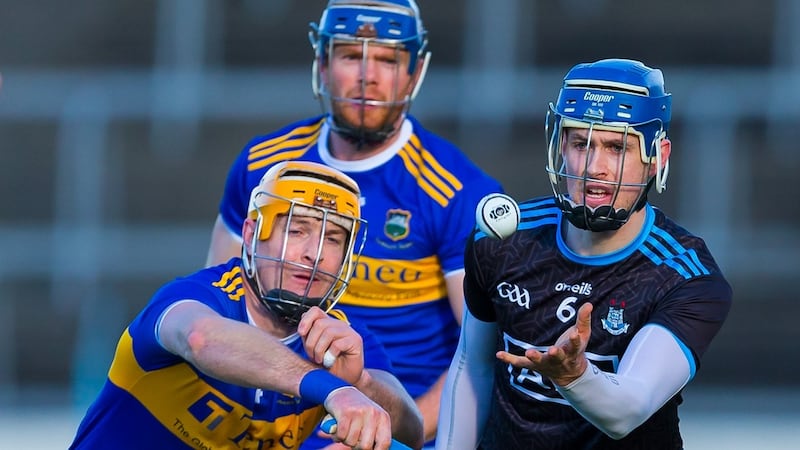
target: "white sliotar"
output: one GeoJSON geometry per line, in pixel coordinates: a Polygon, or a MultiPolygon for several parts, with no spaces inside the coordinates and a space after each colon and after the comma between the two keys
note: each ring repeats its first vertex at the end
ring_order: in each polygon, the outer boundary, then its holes
{"type": "Polygon", "coordinates": [[[520,222],[520,210],[516,201],[508,195],[497,193],[493,193],[483,197],[476,208],[476,222],[480,230],[488,236],[495,239],[501,240],[509,237],[516,232],[520,222]]]}
{"type": "Polygon", "coordinates": [[[330,350],[326,350],[326,351],[323,358],[323,366],[326,368],[331,368],[335,362],[336,357],[333,354],[330,350]]]}

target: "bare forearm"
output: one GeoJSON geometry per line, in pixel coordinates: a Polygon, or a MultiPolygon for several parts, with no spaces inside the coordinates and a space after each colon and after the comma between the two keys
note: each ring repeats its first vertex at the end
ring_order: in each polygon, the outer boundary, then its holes
{"type": "Polygon", "coordinates": [[[411,397],[395,377],[388,373],[380,370],[365,369],[364,373],[356,386],[360,390],[386,410],[390,414],[392,423],[392,433],[394,438],[414,448],[421,448],[423,444],[423,422],[419,410],[411,397]]]}
{"type": "Polygon", "coordinates": [[[179,355],[208,375],[237,385],[277,391],[293,395],[299,395],[299,383],[304,374],[316,366],[301,358],[275,338],[250,325],[211,316],[207,316],[196,321],[190,330],[183,331],[176,329],[175,333],[185,333],[185,336],[164,337],[165,346],[179,355]]]}

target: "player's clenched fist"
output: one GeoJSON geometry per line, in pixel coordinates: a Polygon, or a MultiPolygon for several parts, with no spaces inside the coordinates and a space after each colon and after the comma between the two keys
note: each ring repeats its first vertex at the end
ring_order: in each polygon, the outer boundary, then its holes
{"type": "MultiPolygon", "coordinates": [[[[363,343],[361,336],[345,322],[334,318],[325,313],[320,308],[314,307],[304,314],[298,325],[298,333],[303,341],[305,349],[310,359],[318,364],[325,362],[331,362],[330,357],[334,358],[330,367],[330,372],[352,384],[356,384],[362,376],[364,366],[363,343]],[[329,360],[325,361],[327,351],[329,360]]],[[[325,364],[327,368],[330,364],[325,364]]]]}
{"type": "Polygon", "coordinates": [[[389,448],[391,441],[391,419],[388,413],[355,388],[347,387],[332,392],[325,401],[324,407],[336,419],[337,425],[332,434],[333,439],[352,448],[384,450],[389,448]]]}

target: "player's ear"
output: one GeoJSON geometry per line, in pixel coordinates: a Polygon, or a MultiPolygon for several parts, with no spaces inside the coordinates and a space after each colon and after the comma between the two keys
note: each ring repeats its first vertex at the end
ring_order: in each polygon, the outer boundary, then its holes
{"type": "MultiPolygon", "coordinates": [[[[659,141],[660,151],[660,166],[662,169],[667,167],[667,163],[669,159],[671,151],[671,141],[665,137],[659,141]]],[[[651,165],[649,171],[651,176],[655,176],[657,172],[657,169],[655,165],[651,165]]]]}
{"type": "Polygon", "coordinates": [[[327,53],[316,57],[315,66],[315,70],[318,69],[322,83],[326,85],[328,84],[329,74],[329,67],[330,69],[329,60],[330,56],[327,53]]]}
{"type": "Polygon", "coordinates": [[[420,75],[421,73],[419,68],[413,73],[411,78],[406,89],[405,95],[412,95],[416,89],[417,84],[420,82],[420,75]]]}
{"type": "Polygon", "coordinates": [[[255,219],[248,218],[243,222],[242,233],[243,245],[247,248],[251,247],[255,232],[255,219]]]}
{"type": "Polygon", "coordinates": [[[416,66],[414,71],[411,76],[406,95],[409,95],[412,100],[415,98],[420,88],[426,74],[431,55],[429,51],[424,56],[416,58],[416,66]]]}
{"type": "Polygon", "coordinates": [[[671,141],[666,137],[661,140],[660,144],[661,148],[661,167],[665,167],[671,153],[671,141]]]}

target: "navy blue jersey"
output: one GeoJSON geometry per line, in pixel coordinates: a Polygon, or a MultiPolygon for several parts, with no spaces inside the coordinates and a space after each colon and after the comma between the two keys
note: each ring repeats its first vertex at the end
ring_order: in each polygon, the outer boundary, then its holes
{"type": "MultiPolygon", "coordinates": [[[[554,200],[549,197],[534,199],[521,204],[521,222],[516,233],[502,241],[489,238],[482,232],[474,233],[465,253],[465,294],[468,309],[479,320],[498,323],[497,348],[521,356],[527,348],[547,349],[575,322],[577,309],[586,302],[593,303],[592,332],[586,351],[587,359],[603,370],[616,373],[619,363],[634,335],[646,324],[658,324],[672,332],[684,346],[693,374],[709,344],[720,328],[730,308],[732,291],[703,241],[679,226],[657,209],[647,204],[645,224],[639,236],[625,248],[607,255],[587,257],[572,253],[562,240],[562,215],[554,200]]],[[[613,440],[580,416],[560,395],[549,380],[532,371],[519,369],[498,360],[495,364],[495,382],[490,414],[481,441],[481,449],[510,449],[682,448],[677,412],[681,399],[678,393],[643,424],[621,440],[613,440]]]]}
{"type": "MultiPolygon", "coordinates": [[[[226,318],[248,323],[240,258],[233,258],[228,263],[204,269],[186,277],[176,279],[162,287],[131,323],[120,338],[105,385],[81,422],[71,449],[264,449],[268,448],[295,449],[315,428],[325,413],[321,406],[299,398],[277,392],[238,386],[212,378],[176,355],[165,350],[157,340],[157,325],[162,314],[172,305],[184,299],[199,300],[226,318]]],[[[383,348],[366,329],[354,327],[363,337],[366,367],[389,371],[391,367],[383,348]]],[[[308,360],[301,339],[294,335],[283,342],[295,352],[308,360]]]]}

